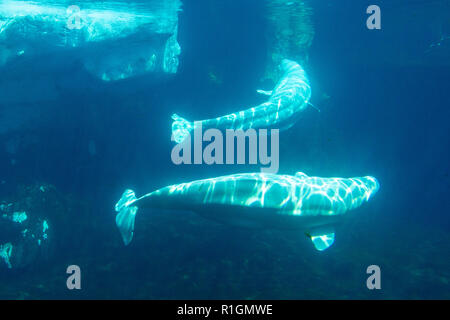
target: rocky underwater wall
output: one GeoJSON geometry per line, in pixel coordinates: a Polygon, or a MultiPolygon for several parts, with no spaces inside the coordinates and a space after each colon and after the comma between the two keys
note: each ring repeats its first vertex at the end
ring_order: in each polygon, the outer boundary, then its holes
{"type": "Polygon", "coordinates": [[[34,57],[54,52],[67,56],[67,61],[75,56],[91,74],[105,81],[111,81],[129,78],[140,74],[160,72],[165,73],[176,73],[178,68],[178,57],[181,50],[177,40],[178,28],[178,13],[182,7],[179,0],[124,2],[126,1],[106,2],[93,0],[84,2],[76,6],[67,0],[45,1],[23,1],[5,0],[0,5],[0,68],[13,64],[17,64],[28,57],[34,57]]]}

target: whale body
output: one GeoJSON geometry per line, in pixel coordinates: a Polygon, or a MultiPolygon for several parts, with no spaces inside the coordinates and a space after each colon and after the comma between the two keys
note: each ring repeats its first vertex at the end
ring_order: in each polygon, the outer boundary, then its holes
{"type": "Polygon", "coordinates": [[[204,129],[224,129],[241,130],[265,128],[272,128],[284,130],[290,128],[298,119],[298,114],[308,106],[311,95],[311,88],[306,73],[302,67],[297,63],[288,59],[284,59],[280,65],[283,75],[273,91],[268,91],[258,90],[259,93],[270,96],[269,100],[257,106],[235,113],[211,119],[191,122],[175,114],[171,117],[174,121],[172,125],[172,138],[175,142],[180,143],[199,125],[204,129]]]}
{"type": "Polygon", "coordinates": [[[196,181],[168,186],[137,198],[132,190],[126,190],[116,205],[116,223],[120,231],[125,244],[129,244],[133,238],[135,217],[139,208],[149,208],[193,211],[209,219],[240,226],[262,228],[292,229],[304,232],[311,240],[316,248],[321,251],[326,249],[334,243],[334,227],[341,219],[344,213],[360,206],[379,190],[379,183],[375,178],[370,176],[355,178],[330,178],[310,177],[303,173],[299,172],[295,176],[264,173],[254,173],[238,174],[196,181]]]}

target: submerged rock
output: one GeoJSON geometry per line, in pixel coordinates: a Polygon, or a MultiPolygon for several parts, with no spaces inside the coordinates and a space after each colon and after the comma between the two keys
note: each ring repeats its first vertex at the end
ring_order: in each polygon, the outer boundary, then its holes
{"type": "Polygon", "coordinates": [[[181,49],[177,39],[178,33],[178,16],[181,6],[180,0],[158,0],[108,1],[89,0],[78,3],[78,10],[69,0],[13,1],[0,1],[0,92],[0,135],[19,130],[42,127],[57,121],[53,117],[63,104],[68,111],[73,110],[71,102],[81,104],[79,100],[89,96],[91,101],[126,90],[133,92],[148,89],[149,83],[164,81],[177,72],[181,49]]]}
{"type": "Polygon", "coordinates": [[[66,57],[66,61],[79,59],[87,70],[95,76],[105,81],[119,80],[150,72],[177,73],[180,46],[177,41],[178,25],[178,14],[181,4],[179,0],[136,2],[106,2],[93,0],[84,2],[78,7],[65,0],[41,1],[19,1],[7,0],[0,3],[0,39],[3,44],[0,47],[0,67],[19,63],[28,57],[35,57],[51,53],[57,53],[66,57]]]}
{"type": "Polygon", "coordinates": [[[21,269],[33,265],[51,258],[55,251],[57,243],[61,244],[63,241],[62,232],[55,232],[54,230],[57,225],[61,226],[65,218],[68,219],[66,210],[64,205],[64,201],[53,186],[44,184],[36,185],[19,188],[19,190],[12,200],[6,201],[0,201],[0,269],[21,269]]]}

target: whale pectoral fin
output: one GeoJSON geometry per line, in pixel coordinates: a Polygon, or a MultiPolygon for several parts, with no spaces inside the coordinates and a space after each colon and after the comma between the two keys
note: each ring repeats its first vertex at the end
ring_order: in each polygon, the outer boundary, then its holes
{"type": "Polygon", "coordinates": [[[326,233],[315,233],[309,234],[311,233],[306,233],[306,234],[311,240],[313,244],[318,251],[323,251],[327,249],[334,243],[335,238],[335,234],[334,230],[326,233]]]}
{"type": "Polygon", "coordinates": [[[312,236],[311,239],[314,245],[317,250],[322,251],[327,249],[334,243],[335,237],[335,233],[329,233],[331,234],[326,234],[318,236],[312,236]]]}

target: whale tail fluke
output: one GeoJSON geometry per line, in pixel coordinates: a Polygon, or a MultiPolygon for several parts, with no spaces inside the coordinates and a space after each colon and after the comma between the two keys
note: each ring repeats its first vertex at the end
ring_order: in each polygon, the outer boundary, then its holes
{"type": "Polygon", "coordinates": [[[120,232],[125,245],[127,245],[132,241],[134,230],[135,218],[138,208],[137,206],[132,204],[137,200],[134,192],[131,190],[126,190],[123,194],[121,198],[115,206],[116,213],[116,224],[120,232]]]}
{"type": "Polygon", "coordinates": [[[190,132],[194,127],[192,122],[190,122],[176,114],[172,114],[172,118],[174,121],[172,125],[172,140],[173,140],[177,143],[179,143],[183,142],[186,137],[190,134],[190,132]]]}

